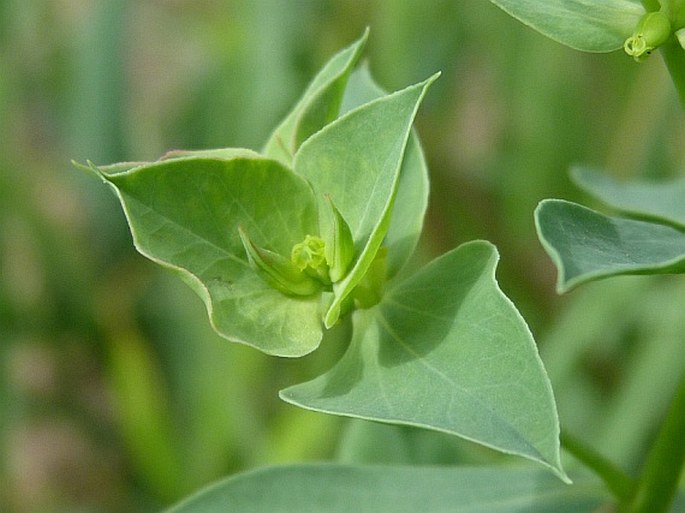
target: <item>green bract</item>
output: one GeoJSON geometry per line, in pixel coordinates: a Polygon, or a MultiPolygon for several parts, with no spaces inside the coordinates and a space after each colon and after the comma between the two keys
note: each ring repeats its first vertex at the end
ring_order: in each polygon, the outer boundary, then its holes
{"type": "Polygon", "coordinates": [[[89,168],[115,189],[124,209],[137,249],[147,257],[179,273],[204,301],[213,327],[225,338],[252,346],[272,355],[297,357],[315,350],[326,332],[344,316],[351,318],[353,336],[347,353],[330,372],[310,382],[284,390],[281,397],[303,407],[338,414],[424,427],[452,434],[540,462],[565,479],[559,456],[559,425],[551,387],[528,328],[513,304],[500,292],[494,275],[498,257],[495,247],[483,241],[468,243],[432,262],[413,276],[399,275],[419,240],[427,203],[428,177],[422,150],[412,127],[420,102],[435,77],[387,95],[373,81],[365,68],[353,70],[367,35],[332,58],[317,75],[291,113],[274,132],[261,153],[243,149],[229,149],[171,152],[158,161],[89,168]]]}
{"type": "Polygon", "coordinates": [[[584,168],[575,168],[572,175],[576,183],[601,200],[629,217],[611,217],[577,204],[561,200],[544,200],[537,208],[535,214],[536,225],[541,242],[558,268],[557,290],[564,292],[582,283],[615,275],[685,273],[685,203],[683,199],[685,180],[681,178],[662,182],[635,181],[622,183],[609,178],[602,173],[584,168]]]}
{"type": "Polygon", "coordinates": [[[279,162],[253,154],[246,156],[220,158],[190,155],[139,165],[123,171],[111,172],[108,167],[96,170],[116,190],[126,214],[137,250],[150,259],[174,270],[195,290],[205,303],[212,324],[218,333],[234,341],[254,346],[267,353],[285,356],[301,356],[317,347],[322,337],[320,300],[313,289],[320,287],[293,265],[288,269],[292,247],[310,234],[318,234],[318,215],[313,193],[307,182],[279,162]]]}
{"type": "Polygon", "coordinates": [[[557,422],[552,392],[528,328],[511,303],[496,286],[495,269],[499,256],[491,243],[473,240],[443,255],[385,293],[380,303],[372,309],[354,312],[354,335],[347,353],[330,371],[314,380],[282,391],[280,396],[287,401],[311,409],[386,422],[428,427],[476,441],[493,448],[542,462],[561,475],[557,435],[550,436],[550,428],[557,422]]]}

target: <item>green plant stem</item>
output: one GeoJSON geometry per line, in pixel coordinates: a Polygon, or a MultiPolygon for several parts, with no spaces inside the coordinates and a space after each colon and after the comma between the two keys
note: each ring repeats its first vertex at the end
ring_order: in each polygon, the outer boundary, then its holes
{"type": "Polygon", "coordinates": [[[660,5],[658,0],[642,0],[641,2],[646,11],[650,12],[652,11],[656,11],[660,10],[660,5]]]}
{"type": "Polygon", "coordinates": [[[642,473],[638,480],[636,489],[627,509],[627,513],[666,513],[678,489],[679,478],[685,461],[685,372],[672,400],[663,423],[647,457],[642,473]]]}
{"type": "Polygon", "coordinates": [[[674,84],[678,92],[681,101],[681,105],[685,108],[685,51],[680,45],[673,35],[669,41],[660,47],[662,56],[668,69],[674,84]]]}
{"type": "Polygon", "coordinates": [[[620,502],[625,502],[631,498],[634,482],[626,473],[613,463],[580,440],[566,432],[562,432],[561,437],[561,444],[565,449],[597,474],[616,498],[620,502]]]}

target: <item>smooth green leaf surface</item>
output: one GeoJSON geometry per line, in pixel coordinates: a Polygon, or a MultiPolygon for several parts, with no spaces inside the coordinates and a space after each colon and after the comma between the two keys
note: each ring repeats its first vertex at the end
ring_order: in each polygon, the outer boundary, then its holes
{"type": "Polygon", "coordinates": [[[454,434],[507,453],[520,455],[545,464],[563,477],[559,456],[559,425],[551,387],[529,330],[519,313],[497,286],[495,272],[498,256],[495,247],[486,242],[478,241],[465,244],[437,259],[413,276],[388,292],[381,303],[372,309],[354,312],[354,336],[346,354],[329,372],[309,382],[283,390],[280,395],[284,400],[309,409],[385,422],[418,426],[454,434]]]}
{"type": "Polygon", "coordinates": [[[166,160],[111,174],[101,169],[102,177],[114,186],[127,216],[136,248],[151,260],[178,271],[205,302],[212,324],[221,335],[231,340],[253,346],[267,353],[282,356],[300,356],[314,350],[322,337],[319,297],[306,298],[289,297],[268,286],[249,265],[237,229],[241,225],[257,245],[289,257],[292,246],[318,230],[316,205],[309,184],[276,161],[259,157],[223,159],[199,157],[185,157],[166,160]]]}
{"type": "Polygon", "coordinates": [[[546,36],[565,45],[578,50],[590,52],[607,52],[619,49],[638,23],[640,17],[645,11],[639,0],[490,0],[515,18],[546,36]]]}
{"type": "Polygon", "coordinates": [[[340,115],[343,115],[354,109],[388,94],[388,91],[384,90],[372,77],[367,63],[364,62],[350,74],[340,108],[340,115]]]}
{"type": "Polygon", "coordinates": [[[349,74],[359,58],[368,37],[368,29],[360,39],[331,58],[313,80],[299,101],[291,112],[281,123],[272,134],[263,151],[265,155],[278,160],[287,165],[291,164],[294,156],[300,146],[307,138],[327,124],[334,120],[338,115],[349,74]]]}
{"type": "Polygon", "coordinates": [[[571,170],[572,178],[579,186],[606,204],[628,214],[642,218],[675,225],[685,229],[685,177],[679,177],[667,180],[656,181],[641,180],[619,181],[600,171],[580,167],[571,170]]]}
{"type": "Polygon", "coordinates": [[[535,210],[535,221],[540,241],[558,269],[557,289],[560,293],[567,291],[581,283],[610,276],[626,274],[656,274],[685,272],[685,233],[670,226],[637,220],[606,216],[581,205],[561,200],[543,200],[535,210]]]}
{"type": "Polygon", "coordinates": [[[384,244],[388,247],[387,266],[388,277],[392,277],[398,273],[413,253],[418,243],[423,227],[424,219],[428,201],[429,185],[428,174],[423,152],[418,138],[413,133],[406,148],[389,227],[385,237],[384,244]]]}
{"type": "MultiPolygon", "coordinates": [[[[428,203],[429,187],[428,169],[418,136],[413,131],[406,148],[400,172],[399,182],[388,231],[384,243],[388,247],[387,268],[388,278],[396,275],[412,254],[420,237],[428,203]]],[[[340,112],[344,113],[384,95],[384,91],[375,83],[366,66],[362,66],[350,76],[340,112]]]]}
{"type": "MultiPolygon", "coordinates": [[[[414,252],[422,231],[429,193],[429,176],[424,154],[417,134],[412,132],[406,148],[400,172],[399,182],[388,231],[384,243],[388,247],[387,268],[388,278],[396,275],[414,252]]],[[[345,113],[386,94],[375,82],[366,66],[362,66],[350,75],[340,113],[345,113]]]]}
{"type": "Polygon", "coordinates": [[[334,286],[335,297],[324,318],[326,326],[332,326],[337,320],[342,302],[363,277],[374,258],[388,230],[392,208],[398,185],[400,172],[413,121],[420,102],[436,75],[428,80],[366,104],[349,112],[324,128],[305,142],[297,153],[294,163],[295,171],[310,182],[323,211],[326,194],[330,196],[350,227],[355,244],[356,258],[348,275],[334,286]]]}
{"type": "Polygon", "coordinates": [[[340,463],[355,464],[416,465],[460,465],[473,464],[476,460],[480,464],[484,464],[483,460],[470,459],[474,453],[482,454],[479,447],[467,444],[463,440],[445,433],[402,425],[386,424],[358,419],[348,419],[336,449],[335,460],[340,463]],[[471,455],[468,451],[474,451],[471,455]]]}
{"type": "Polygon", "coordinates": [[[331,464],[309,464],[267,468],[235,476],[209,487],[171,509],[168,513],[416,513],[588,513],[608,501],[608,497],[594,479],[574,476],[574,484],[569,486],[560,482],[548,473],[528,468],[517,468],[362,466],[331,464]]]}
{"type": "MultiPolygon", "coordinates": [[[[660,47],[660,51],[670,75],[672,81],[678,93],[680,99],[681,107],[685,107],[685,52],[682,51],[685,44],[685,34],[680,28],[670,40],[660,47]]],[[[681,14],[685,17],[685,10],[681,8],[681,14]]]]}

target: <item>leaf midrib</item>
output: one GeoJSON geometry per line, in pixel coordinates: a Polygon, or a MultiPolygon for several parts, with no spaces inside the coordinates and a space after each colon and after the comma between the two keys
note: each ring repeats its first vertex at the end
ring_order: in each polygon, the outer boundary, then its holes
{"type": "MultiPolygon", "coordinates": [[[[391,328],[389,323],[383,314],[379,312],[377,317],[380,327],[384,329],[400,346],[403,350],[429,370],[437,375],[453,388],[457,389],[460,393],[473,399],[474,402],[483,406],[483,408],[492,414],[493,418],[497,418],[502,425],[507,427],[509,431],[516,435],[516,438],[532,451],[527,454],[533,454],[538,455],[541,460],[546,461],[538,449],[530,444],[513,425],[496,413],[488,403],[484,402],[480,396],[465,388],[456,382],[442,371],[430,363],[427,359],[422,357],[417,353],[391,328]]],[[[463,435],[454,430],[453,432],[463,436],[463,435]]],[[[483,440],[478,443],[485,443],[483,440]]]]}

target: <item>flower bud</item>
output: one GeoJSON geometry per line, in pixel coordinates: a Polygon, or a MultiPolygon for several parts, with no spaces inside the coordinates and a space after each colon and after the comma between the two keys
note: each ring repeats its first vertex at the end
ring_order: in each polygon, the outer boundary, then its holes
{"type": "Polygon", "coordinates": [[[247,254],[248,260],[251,266],[264,281],[274,288],[287,295],[308,296],[321,291],[321,283],[304,273],[290,260],[276,253],[259,247],[254,244],[241,226],[238,227],[240,237],[247,254]]]}
{"type": "Polygon", "coordinates": [[[301,271],[318,280],[324,284],[330,284],[329,269],[325,256],[325,242],[320,238],[315,236],[307,235],[303,241],[294,245],[291,251],[291,262],[301,271]]]}
{"type": "Polygon", "coordinates": [[[333,202],[328,193],[325,197],[330,209],[332,216],[332,224],[327,239],[329,242],[326,246],[326,259],[328,263],[330,279],[334,283],[340,281],[347,273],[349,267],[354,257],[354,243],[349,226],[333,202]]]}

